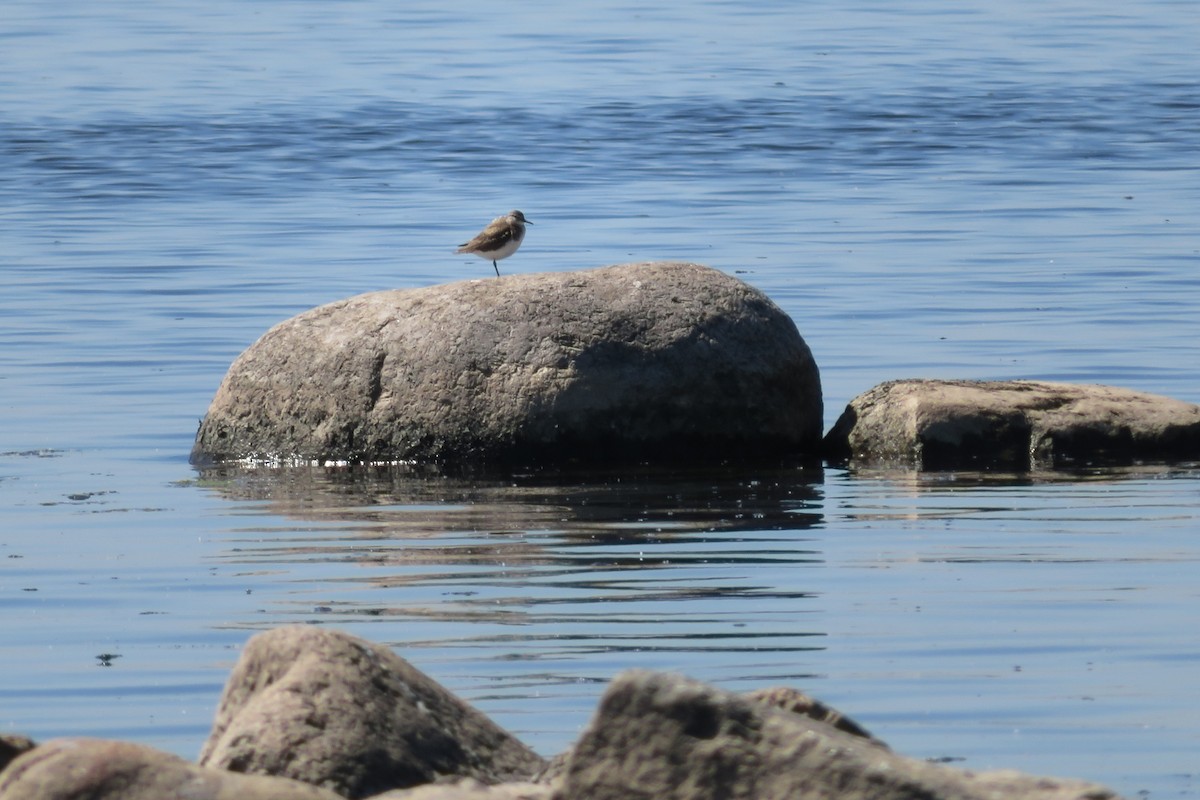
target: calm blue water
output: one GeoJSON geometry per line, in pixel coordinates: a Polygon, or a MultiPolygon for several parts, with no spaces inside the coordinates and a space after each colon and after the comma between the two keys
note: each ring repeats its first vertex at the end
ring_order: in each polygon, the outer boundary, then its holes
{"type": "Polygon", "coordinates": [[[84,734],[136,739],[193,757],[207,732],[220,688],[247,635],[284,622],[331,624],[389,644],[549,755],[568,746],[612,673],[631,666],[676,669],[736,690],[789,682],[845,709],[902,752],[976,768],[1003,767],[1103,780],[1129,796],[1198,794],[1200,470],[1180,469],[1007,481],[948,476],[813,474],[524,476],[471,483],[380,474],[198,475],[185,463],[197,423],[230,361],[275,321],[359,292],[487,277],[491,265],[451,252],[495,214],[520,207],[536,224],[505,272],[574,269],[656,258],[696,260],[738,275],[767,292],[794,318],[822,368],[828,426],[853,395],[893,377],[1041,378],[1116,384],[1200,402],[1200,6],[1191,0],[1129,3],[1114,12],[1083,2],[1011,2],[976,8],[940,1],[883,4],[698,2],[649,8],[617,3],[530,4],[337,2],[60,3],[9,0],[0,6],[0,661],[0,728],[38,736],[84,734]]]}

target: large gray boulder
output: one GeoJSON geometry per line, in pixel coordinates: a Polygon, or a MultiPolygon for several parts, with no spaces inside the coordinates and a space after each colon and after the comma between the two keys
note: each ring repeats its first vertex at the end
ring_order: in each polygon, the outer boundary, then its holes
{"type": "Polygon", "coordinates": [[[883,383],[853,399],[824,440],[826,456],[864,466],[901,466],[927,470],[999,468],[1018,471],[1095,464],[1124,464],[1140,461],[1163,461],[1200,459],[1200,406],[1166,397],[1109,386],[1032,381],[901,380],[883,383]]]}
{"type": "Polygon", "coordinates": [[[0,775],[0,800],[199,800],[343,800],[333,792],[285,778],[240,774],[194,765],[177,756],[133,743],[91,739],[56,739],[36,747],[17,758],[0,775]]]}
{"type": "Polygon", "coordinates": [[[520,275],[361,295],[307,311],[272,328],[232,364],[197,433],[191,460],[201,464],[235,460],[479,462],[488,460],[590,464],[618,460],[711,462],[816,454],[821,442],[822,402],[818,368],[794,324],[766,295],[735,278],[695,263],[658,262],[621,265],[585,271],[520,275]]]}
{"type": "Polygon", "coordinates": [[[633,797],[660,800],[972,800],[1115,800],[1116,795],[1098,784],[1036,777],[1010,771],[972,773],[898,755],[869,738],[846,732],[804,713],[793,713],[677,675],[634,670],[617,677],[608,688],[592,720],[571,752],[554,790],[553,800],[628,800],[633,797]]]}
{"type": "Polygon", "coordinates": [[[518,740],[390,650],[338,631],[294,624],[259,634],[248,642],[227,683],[210,736],[201,753],[200,764],[232,771],[288,777],[331,790],[352,799],[397,789],[455,777],[469,778],[488,784],[527,779],[544,767],[544,761],[518,740]]]}

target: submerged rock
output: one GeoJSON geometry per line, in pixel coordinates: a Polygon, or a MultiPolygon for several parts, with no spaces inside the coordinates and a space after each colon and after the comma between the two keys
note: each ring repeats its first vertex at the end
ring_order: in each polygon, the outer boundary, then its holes
{"type": "Polygon", "coordinates": [[[838,798],[842,800],[993,800],[1000,797],[1027,800],[1115,800],[1116,794],[1099,785],[1077,781],[1035,777],[1013,772],[967,772],[897,755],[873,740],[844,731],[804,713],[792,713],[676,675],[633,670],[614,679],[601,701],[599,708],[565,763],[553,800],[627,800],[634,797],[661,800],[791,800],[795,798],[838,798]]]}
{"type": "Polygon", "coordinates": [[[490,460],[590,465],[612,460],[719,462],[767,457],[817,455],[823,423],[819,370],[792,320],[762,293],[731,276],[696,264],[656,262],[607,267],[588,271],[520,275],[361,295],[311,310],[273,327],[232,364],[200,426],[191,458],[196,464],[240,460],[476,462],[490,460]]]}
{"type": "Polygon", "coordinates": [[[411,787],[455,776],[493,783],[527,778],[544,767],[544,761],[514,737],[387,648],[336,631],[295,624],[256,635],[247,644],[226,685],[212,732],[201,753],[200,764],[242,772],[285,776],[330,789],[349,798],[359,798],[397,788],[411,787]]]}
{"type": "Polygon", "coordinates": [[[972,468],[995,468],[1021,471],[1041,467],[1062,467],[1077,464],[1127,464],[1135,460],[1166,461],[1200,458],[1200,406],[1161,396],[1108,386],[1032,381],[901,380],[883,383],[853,399],[825,439],[826,456],[863,465],[897,465],[929,470],[972,468]]]}

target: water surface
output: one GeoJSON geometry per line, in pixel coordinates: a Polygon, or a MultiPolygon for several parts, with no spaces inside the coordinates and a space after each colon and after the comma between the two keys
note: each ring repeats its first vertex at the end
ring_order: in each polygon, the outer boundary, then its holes
{"type": "Polygon", "coordinates": [[[0,510],[0,605],[4,612],[0,727],[33,735],[86,734],[136,739],[193,757],[206,735],[223,681],[248,634],[288,622],[332,625],[389,644],[548,755],[568,746],[612,674],[628,667],[676,668],[734,690],[788,682],[844,709],[902,752],[976,768],[1005,767],[1103,780],[1127,795],[1196,795],[1197,542],[1200,474],[1185,468],[1010,478],[772,471],[701,474],[518,475],[468,481],[382,472],[195,473],[185,462],[197,424],[230,361],[271,325],[305,309],[361,292],[488,276],[490,264],[451,252],[495,214],[520,207],[536,224],[504,272],[574,269],[661,257],[705,262],[763,288],[794,319],[821,366],[828,426],[853,395],[896,377],[1033,378],[1109,383],[1200,402],[1200,230],[1199,9],[1193,2],[1147,1],[1112,10],[1069,1],[971,9],[935,0],[902,5],[693,2],[647,9],[615,3],[510,6],[497,18],[485,5],[269,2],[55,4],[13,0],[0,7],[0,510]]]}

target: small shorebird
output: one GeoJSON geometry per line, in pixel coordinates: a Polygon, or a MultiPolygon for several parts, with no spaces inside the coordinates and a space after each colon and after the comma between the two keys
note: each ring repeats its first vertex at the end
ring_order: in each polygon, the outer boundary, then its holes
{"type": "Polygon", "coordinates": [[[509,214],[496,218],[472,239],[459,247],[456,253],[473,253],[486,260],[492,260],[497,276],[500,275],[496,262],[514,254],[520,246],[525,236],[525,224],[531,224],[519,210],[513,210],[509,214]]]}

